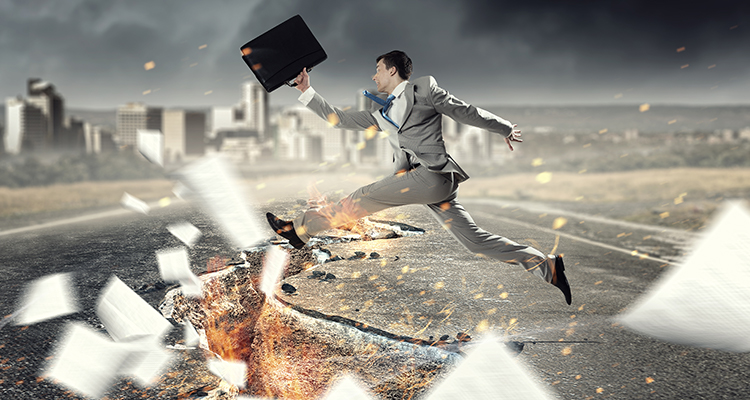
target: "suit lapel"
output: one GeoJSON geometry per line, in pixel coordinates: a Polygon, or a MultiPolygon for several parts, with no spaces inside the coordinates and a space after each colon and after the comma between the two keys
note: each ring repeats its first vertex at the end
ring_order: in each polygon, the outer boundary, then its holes
{"type": "Polygon", "coordinates": [[[414,103],[414,83],[408,82],[405,89],[404,88],[404,93],[406,97],[407,104],[404,117],[400,127],[398,131],[400,133],[407,124],[408,119],[412,111],[414,103]]]}

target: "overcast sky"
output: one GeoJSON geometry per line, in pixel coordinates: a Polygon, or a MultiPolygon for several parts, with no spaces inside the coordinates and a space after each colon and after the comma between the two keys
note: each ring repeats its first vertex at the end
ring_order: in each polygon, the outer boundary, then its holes
{"type": "MultiPolygon", "coordinates": [[[[466,101],[480,105],[617,104],[750,104],[750,2],[717,0],[696,2],[673,1],[451,0],[238,0],[216,1],[170,0],[144,1],[73,0],[57,1],[25,0],[0,0],[0,97],[25,96],[25,81],[31,76],[51,81],[66,99],[66,107],[109,109],[133,100],[164,107],[230,105],[238,101],[242,81],[255,78],[240,57],[240,46],[295,14],[301,14],[328,54],[328,59],[311,73],[312,86],[334,104],[353,104],[357,89],[371,87],[376,56],[397,48],[412,56],[415,77],[432,74],[441,86],[466,101]],[[146,71],[144,65],[153,60],[155,67],[146,71]]],[[[294,104],[298,91],[284,86],[270,95],[272,105],[294,104]]]]}

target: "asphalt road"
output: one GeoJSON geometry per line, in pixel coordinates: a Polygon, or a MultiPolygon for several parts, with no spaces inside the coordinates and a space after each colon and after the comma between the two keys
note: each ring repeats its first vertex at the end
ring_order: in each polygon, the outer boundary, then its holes
{"type": "MultiPolygon", "coordinates": [[[[750,356],[668,344],[632,333],[613,323],[613,318],[636,299],[696,237],[672,232],[652,232],[642,227],[620,225],[568,214],[566,226],[553,231],[553,221],[563,214],[489,202],[467,201],[465,205],[481,227],[547,251],[563,252],[573,292],[573,305],[567,306],[560,291],[516,267],[496,263],[468,253],[434,222],[420,206],[409,206],[387,211],[377,218],[407,223],[427,230],[423,236],[333,245],[329,249],[345,258],[357,251],[379,252],[380,259],[338,261],[317,267],[337,275],[337,282],[308,279],[305,273],[286,280],[298,288],[298,293],[286,300],[327,313],[343,315],[395,333],[425,338],[466,332],[476,338],[491,330],[506,340],[523,341],[526,347],[518,357],[558,398],[679,399],[746,398],[750,383],[750,356]],[[632,251],[638,249],[649,257],[633,256],[632,251]]],[[[104,219],[26,231],[0,237],[1,315],[11,314],[26,282],[57,272],[73,272],[81,313],[25,327],[10,324],[0,328],[0,398],[10,399],[68,398],[68,394],[51,382],[37,379],[54,347],[65,321],[84,321],[94,327],[102,328],[93,310],[99,291],[114,274],[156,308],[167,290],[153,286],[160,281],[154,252],[181,244],[165,230],[169,223],[187,220],[203,231],[203,236],[190,251],[194,272],[201,273],[211,257],[238,257],[238,251],[225,243],[220,233],[207,217],[189,206],[175,206],[154,210],[150,216],[128,213],[104,219]]],[[[139,398],[151,392],[124,390],[122,381],[108,394],[110,398],[139,398]]],[[[275,203],[271,211],[289,209],[292,203],[275,203]]]]}

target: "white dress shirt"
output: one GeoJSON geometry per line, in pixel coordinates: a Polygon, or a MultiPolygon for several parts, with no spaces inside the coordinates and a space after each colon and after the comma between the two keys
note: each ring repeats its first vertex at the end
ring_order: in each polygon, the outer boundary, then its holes
{"type": "MultiPolygon", "coordinates": [[[[405,116],[407,104],[406,98],[403,94],[408,81],[404,81],[395,87],[392,93],[395,97],[387,114],[400,128],[403,124],[405,116]]],[[[303,91],[297,99],[306,106],[312,99],[316,92],[311,86],[304,92],[303,91]]]]}

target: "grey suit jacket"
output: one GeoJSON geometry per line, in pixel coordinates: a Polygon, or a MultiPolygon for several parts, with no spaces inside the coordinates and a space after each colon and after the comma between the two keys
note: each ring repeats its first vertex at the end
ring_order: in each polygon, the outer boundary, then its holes
{"type": "Polygon", "coordinates": [[[408,83],[404,92],[407,103],[404,121],[399,129],[384,119],[380,113],[380,109],[373,112],[365,111],[344,110],[331,106],[323,97],[316,93],[312,100],[306,106],[321,117],[330,121],[329,115],[335,114],[339,122],[336,127],[346,129],[376,129],[386,133],[394,151],[394,172],[411,169],[410,158],[424,165],[430,170],[437,173],[454,173],[459,182],[466,181],[469,177],[446,151],[442,133],[442,113],[458,122],[501,134],[505,137],[510,135],[513,128],[510,122],[482,109],[466,103],[439,87],[432,76],[425,76],[408,83]]]}

